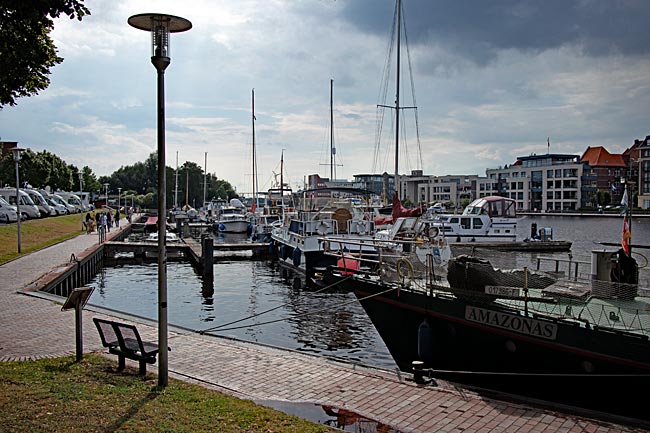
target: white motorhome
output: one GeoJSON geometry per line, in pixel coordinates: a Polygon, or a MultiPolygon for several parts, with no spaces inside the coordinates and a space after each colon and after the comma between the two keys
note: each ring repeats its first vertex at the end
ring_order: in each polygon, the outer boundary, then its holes
{"type": "Polygon", "coordinates": [[[54,202],[64,206],[65,207],[68,214],[77,213],[79,212],[75,206],[67,202],[61,195],[54,193],[55,194],[50,194],[50,199],[54,201],[54,202]]]}
{"type": "MultiPolygon", "coordinates": [[[[20,213],[28,218],[40,218],[40,213],[38,208],[27,193],[21,190],[18,191],[20,208],[20,213]]],[[[16,205],[17,201],[16,198],[16,188],[2,188],[0,191],[0,195],[8,202],[13,205],[16,205]]]]}
{"type": "Polygon", "coordinates": [[[70,212],[72,213],[79,213],[87,211],[88,207],[84,205],[81,198],[77,194],[70,192],[60,191],[56,191],[55,194],[60,196],[63,199],[69,204],[73,206],[76,209],[70,212]]]}
{"type": "Polygon", "coordinates": [[[4,223],[17,222],[17,214],[16,207],[9,204],[5,199],[0,196],[0,223],[4,223]]]}
{"type": "Polygon", "coordinates": [[[23,188],[22,191],[26,192],[30,197],[36,206],[37,206],[42,217],[52,216],[56,215],[56,210],[51,207],[47,202],[41,193],[36,190],[27,188],[23,188]]]}

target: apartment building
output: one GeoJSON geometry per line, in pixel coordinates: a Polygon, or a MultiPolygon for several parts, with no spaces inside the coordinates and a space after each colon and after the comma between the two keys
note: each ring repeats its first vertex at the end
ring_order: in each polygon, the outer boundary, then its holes
{"type": "Polygon", "coordinates": [[[643,209],[650,209],[650,135],[639,142],[638,151],[639,149],[638,158],[636,161],[632,161],[632,165],[637,165],[638,169],[637,185],[638,197],[637,206],[643,209]]]}

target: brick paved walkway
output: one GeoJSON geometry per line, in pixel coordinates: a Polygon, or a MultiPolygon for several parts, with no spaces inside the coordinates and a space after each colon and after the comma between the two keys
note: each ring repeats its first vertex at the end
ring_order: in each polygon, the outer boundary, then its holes
{"type": "MultiPolygon", "coordinates": [[[[169,339],[169,368],[171,377],[213,388],[243,398],[259,401],[269,400],[327,405],[345,409],[403,432],[448,432],[457,431],[482,432],[641,432],[650,430],[630,427],[523,405],[504,402],[480,395],[467,389],[448,386],[444,388],[416,385],[405,375],[348,364],[310,355],[203,335],[170,328],[169,339]]],[[[72,254],[78,255],[98,244],[97,235],[83,235],[26,256],[0,266],[0,294],[3,304],[0,320],[0,361],[31,360],[46,357],[56,357],[75,354],[74,312],[61,312],[61,304],[45,298],[26,295],[24,288],[53,269],[68,262],[72,254]]],[[[96,316],[108,317],[106,312],[95,311],[90,306],[83,313],[85,352],[104,352],[91,319],[96,316]]],[[[145,339],[157,340],[156,324],[140,322],[138,326],[145,339]]],[[[157,368],[149,366],[150,374],[156,374],[157,368]]]]}

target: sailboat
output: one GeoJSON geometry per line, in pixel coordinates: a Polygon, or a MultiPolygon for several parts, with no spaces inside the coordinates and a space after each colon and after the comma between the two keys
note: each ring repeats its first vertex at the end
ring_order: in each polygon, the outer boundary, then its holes
{"type": "Polygon", "coordinates": [[[270,242],[272,229],[282,226],[282,218],[287,208],[293,208],[292,199],[292,190],[284,183],[283,176],[284,152],[283,150],[280,165],[280,182],[275,181],[266,193],[266,198],[263,205],[260,207],[259,188],[257,184],[257,171],[255,133],[255,107],[254,88],[252,94],[252,141],[253,197],[253,201],[251,209],[253,215],[253,219],[251,231],[251,240],[255,242],[270,242]]]}
{"type": "MultiPolygon", "coordinates": [[[[364,192],[353,188],[341,188],[331,187],[302,191],[298,211],[285,215],[283,224],[273,229],[271,235],[273,246],[281,263],[305,273],[309,278],[319,271],[337,263],[337,258],[330,251],[345,251],[359,256],[366,255],[374,256],[376,252],[373,245],[374,223],[350,196],[364,194],[364,192]]],[[[331,177],[334,177],[333,118],[333,80],[330,80],[330,87],[331,163],[331,177]]]]}

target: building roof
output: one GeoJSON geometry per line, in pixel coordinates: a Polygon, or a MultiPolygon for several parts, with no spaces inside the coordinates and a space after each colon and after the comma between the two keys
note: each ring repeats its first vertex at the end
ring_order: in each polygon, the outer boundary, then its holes
{"type": "Polygon", "coordinates": [[[625,167],[626,165],[621,154],[611,154],[602,146],[597,146],[595,147],[588,147],[581,158],[581,162],[587,163],[593,167],[603,166],[616,167],[625,167]]]}

